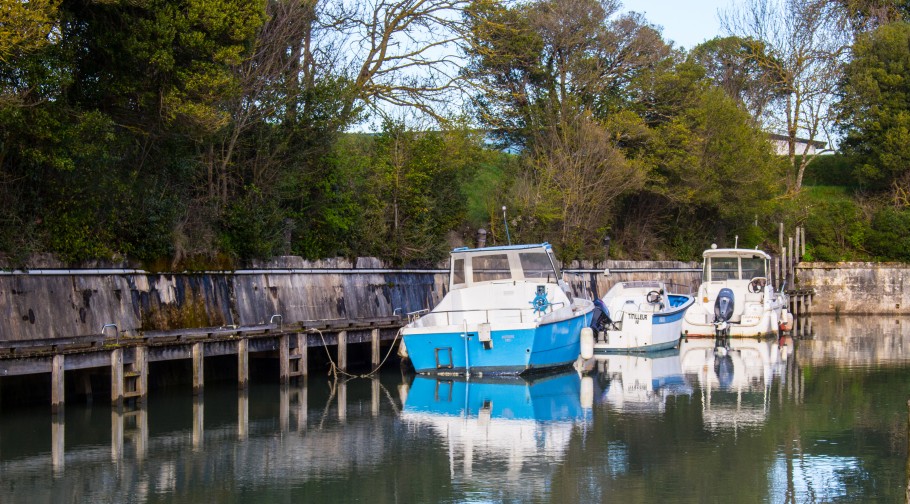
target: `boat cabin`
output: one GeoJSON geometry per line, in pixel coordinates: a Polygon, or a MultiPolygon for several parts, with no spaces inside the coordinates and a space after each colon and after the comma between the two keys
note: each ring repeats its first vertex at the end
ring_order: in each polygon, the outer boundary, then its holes
{"type": "Polygon", "coordinates": [[[491,282],[528,281],[532,282],[555,283],[561,280],[551,246],[546,243],[533,245],[521,245],[492,247],[479,249],[459,248],[452,251],[451,256],[449,289],[456,290],[491,282]]]}
{"type": "Polygon", "coordinates": [[[704,260],[702,282],[714,282],[736,280],[740,280],[748,282],[755,278],[768,278],[770,270],[770,256],[764,251],[748,249],[710,249],[703,253],[704,260]]]}

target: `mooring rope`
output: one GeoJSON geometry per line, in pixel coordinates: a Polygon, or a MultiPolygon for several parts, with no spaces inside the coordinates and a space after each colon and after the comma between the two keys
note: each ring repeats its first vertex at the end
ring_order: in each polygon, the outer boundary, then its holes
{"type": "Polygon", "coordinates": [[[317,332],[320,336],[325,351],[331,367],[329,373],[332,374],[335,379],[337,379],[339,374],[352,378],[369,378],[378,372],[386,362],[395,346],[395,344],[400,336],[403,329],[402,326],[397,332],[395,337],[392,342],[386,355],[377,366],[377,367],[368,373],[357,375],[348,373],[345,371],[338,368],[332,357],[322,331],[316,328],[309,328],[310,332],[317,332]]]}

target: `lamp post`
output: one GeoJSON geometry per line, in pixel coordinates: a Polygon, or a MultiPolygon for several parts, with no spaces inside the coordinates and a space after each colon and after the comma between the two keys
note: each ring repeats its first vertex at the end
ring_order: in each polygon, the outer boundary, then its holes
{"type": "Polygon", "coordinates": [[[603,238],[602,242],[605,250],[605,261],[608,260],[611,241],[611,236],[607,235],[603,238]]]}

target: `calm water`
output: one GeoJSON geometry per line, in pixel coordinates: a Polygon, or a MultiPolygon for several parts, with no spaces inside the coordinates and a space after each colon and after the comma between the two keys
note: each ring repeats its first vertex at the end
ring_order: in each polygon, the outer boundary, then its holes
{"type": "Polygon", "coordinates": [[[335,383],[322,376],[311,376],[305,385],[254,384],[244,396],[231,385],[207,386],[203,400],[195,400],[187,387],[153,391],[144,410],[117,412],[101,400],[92,405],[68,404],[62,422],[54,422],[47,407],[6,409],[0,413],[0,502],[406,502],[905,502],[907,489],[908,407],[910,396],[910,319],[814,317],[811,337],[794,341],[734,340],[726,354],[715,352],[712,340],[689,341],[677,352],[650,359],[618,356],[596,360],[585,379],[573,372],[533,380],[437,380],[407,377],[391,366],[380,378],[335,383]]]}

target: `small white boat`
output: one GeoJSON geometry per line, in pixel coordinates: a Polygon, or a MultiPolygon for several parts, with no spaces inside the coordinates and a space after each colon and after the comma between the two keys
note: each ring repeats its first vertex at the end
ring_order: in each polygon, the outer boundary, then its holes
{"type": "Polygon", "coordinates": [[[492,247],[475,249],[457,248],[451,254],[449,291],[438,305],[427,313],[410,314],[413,320],[402,329],[403,344],[417,373],[424,374],[516,374],[570,365],[577,360],[581,352],[581,330],[589,326],[593,309],[593,301],[573,296],[557,267],[551,246],[544,244],[492,247]]]}
{"type": "Polygon", "coordinates": [[[762,336],[782,330],[791,330],[793,317],[787,310],[788,298],[785,293],[777,291],[769,280],[771,255],[756,249],[719,249],[714,246],[703,253],[703,275],[694,306],[685,313],[682,331],[689,336],[718,336],[720,330],[733,337],[747,337],[762,336]],[[723,289],[729,289],[728,294],[732,294],[732,313],[728,321],[720,321],[715,313],[715,303],[723,289]]]}
{"type": "Polygon", "coordinates": [[[596,310],[594,326],[596,337],[594,347],[595,352],[601,351],[644,352],[665,350],[677,347],[681,334],[681,326],[684,313],[694,303],[693,296],[667,293],[664,282],[654,281],[631,281],[616,283],[601,300],[595,301],[596,310]]]}

